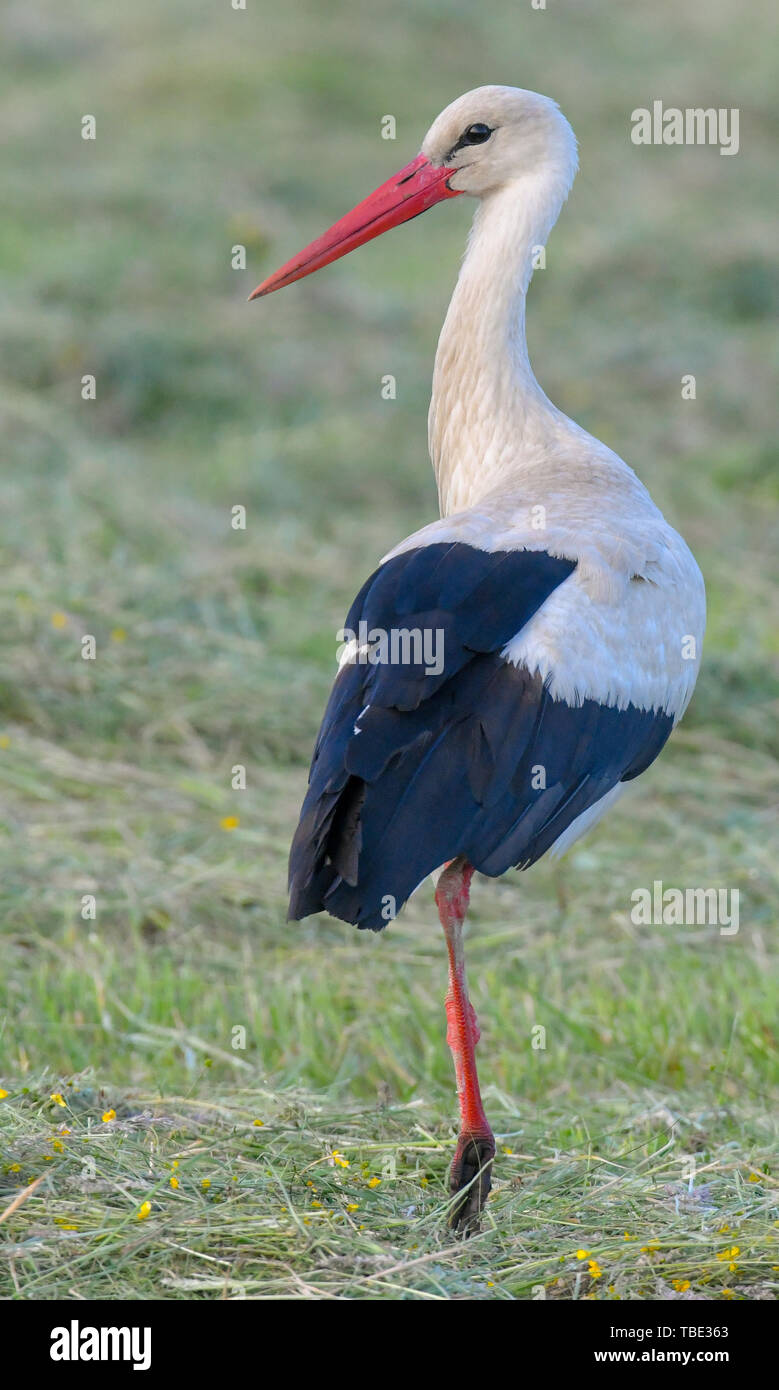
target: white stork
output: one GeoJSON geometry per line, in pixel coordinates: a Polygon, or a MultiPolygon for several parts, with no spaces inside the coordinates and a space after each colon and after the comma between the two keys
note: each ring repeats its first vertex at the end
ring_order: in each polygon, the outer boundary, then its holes
{"type": "Polygon", "coordinates": [[[496,1145],[481,1102],[475,1059],[478,1026],[467,992],[462,936],[473,869],[492,877],[565,849],[615,802],[623,787],[653,762],[692,697],[706,617],[703,579],[691,552],[626,463],[551,404],[533,375],[525,342],[525,302],[536,248],[545,244],[575,177],[577,158],[574,132],[553,101],[532,91],[489,85],[460,96],[435,119],[416,158],[254,291],[254,299],[293,282],[444,199],[465,193],[479,200],[467,250],[438,344],[429,419],[429,443],[442,516],[395,546],[359,591],[345,625],[355,636],[345,649],[316,744],[306,796],[290,856],[290,920],[321,911],[376,932],[431,874],[448,950],[447,1038],[455,1065],[462,1124],[450,1175],[452,1226],[463,1235],[475,1230],[488,1192],[496,1145]],[[433,664],[407,634],[436,634],[444,656],[433,664]],[[406,634],[402,660],[392,634],[406,634]]]}

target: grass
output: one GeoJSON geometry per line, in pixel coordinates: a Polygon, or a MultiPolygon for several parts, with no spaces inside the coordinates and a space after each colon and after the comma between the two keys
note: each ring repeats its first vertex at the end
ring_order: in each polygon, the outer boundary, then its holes
{"type": "Polygon", "coordinates": [[[769,1298],[777,1289],[775,956],[776,640],[771,618],[776,546],[776,458],[772,414],[769,6],[758,7],[749,26],[726,0],[619,13],[604,3],[525,12],[501,0],[484,17],[461,3],[250,8],[144,0],[110,19],[97,0],[63,1],[38,24],[20,4],[3,14],[1,294],[0,405],[5,454],[0,605],[0,912],[3,923],[0,1043],[0,1294],[12,1298],[534,1298],[769,1298]],[[285,925],[285,860],[345,610],[362,580],[393,542],[436,514],[423,430],[432,353],[471,211],[455,203],[260,307],[244,303],[256,281],[414,153],[431,116],[460,90],[494,79],[538,88],[558,97],[581,139],[582,172],[530,296],[531,353],[551,398],[628,458],[693,546],[706,576],[711,615],[699,691],[670,747],[616,814],[560,863],[476,885],[468,948],[487,1107],[500,1138],[496,1181],[482,1235],[462,1247],[442,1236],[455,1105],[443,1024],[444,954],[430,896],[422,893],[378,940],[327,919],[285,925]],[[667,104],[741,106],[742,152],[729,160],[708,149],[636,149],[627,138],[630,111],[661,95],[667,104]],[[739,888],[741,929],[633,926],[630,893],[658,879],[666,885],[739,888]],[[97,114],[94,145],[78,136],[83,113],[97,114]],[[398,117],[397,142],[379,139],[384,113],[398,117]],[[246,244],[249,270],[230,270],[230,249],[246,244]],[[92,372],[98,399],[80,400],[81,375],[92,372]],[[696,401],[681,400],[680,377],[696,375],[696,401]],[[397,377],[397,401],[381,400],[384,373],[397,377]],[[246,531],[230,528],[234,505],[247,507],[246,531]],[[81,659],[83,636],[96,637],[96,660],[81,659]],[[231,787],[236,765],[246,767],[246,791],[231,787]]]}
{"type": "MultiPolygon", "coordinates": [[[[750,1108],[733,1102],[693,1115],[679,1096],[675,1113],[649,1088],[639,1109],[634,1088],[622,1087],[584,1116],[556,1098],[528,1123],[512,1099],[492,1088],[492,1111],[501,1127],[501,1179],[480,1233],[464,1247],[441,1240],[440,1222],[446,1200],[443,1179],[451,1136],[437,1109],[424,1102],[345,1104],[330,1092],[272,1091],[256,1083],[204,1100],[202,1072],[193,1076],[190,1095],[144,1096],[106,1112],[107,1094],[74,1082],[58,1102],[18,1098],[19,1150],[38,1171],[44,1147],[50,1152],[56,1201],[47,1203],[43,1185],[18,1212],[4,1252],[17,1297],[46,1298],[52,1289],[100,1298],[465,1298],[690,1297],[770,1296],[776,1252],[769,1224],[777,1183],[740,1157],[751,1129],[750,1108]],[[701,1163],[694,1183],[680,1183],[677,1138],[701,1163]],[[58,1154],[49,1137],[62,1123],[67,1131],[58,1154]]],[[[765,1134],[750,1144],[756,1162],[769,1153],[765,1134]]]]}

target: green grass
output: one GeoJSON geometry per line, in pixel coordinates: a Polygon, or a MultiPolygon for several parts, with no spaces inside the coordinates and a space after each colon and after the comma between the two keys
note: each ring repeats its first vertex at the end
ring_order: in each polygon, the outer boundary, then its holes
{"type": "Polygon", "coordinates": [[[767,1151],[767,1132],[755,1139],[751,1107],[736,1101],[693,1114],[679,1095],[673,1112],[648,1088],[639,1108],[635,1088],[621,1087],[585,1114],[560,1095],[527,1122],[514,1101],[494,1087],[489,1098],[502,1134],[499,1183],[480,1232],[464,1246],[442,1239],[440,1226],[446,1200],[443,1178],[451,1139],[438,1109],[423,1100],[342,1104],[331,1092],[272,1091],[256,1083],[203,1100],[204,1071],[191,1077],[192,1095],[137,1094],[131,1104],[117,1104],[115,1120],[102,1120],[109,1095],[75,1082],[56,1103],[15,1096],[13,1110],[21,1168],[39,1172],[50,1154],[52,1194],[42,1185],[19,1210],[4,1251],[18,1297],[39,1298],[74,1290],[100,1298],[532,1298],[673,1298],[694,1292],[709,1299],[768,1292],[777,1286],[771,1219],[777,1182],[742,1161],[745,1142],[758,1162],[767,1151]],[[681,1183],[675,1134],[700,1165],[694,1184],[681,1183]],[[62,1122],[68,1131],[59,1154],[49,1138],[62,1122]]]}
{"type": "Polygon", "coordinates": [[[547,13],[499,0],[484,15],[461,3],[251,5],[246,14],[200,2],[139,0],[122,16],[91,0],[63,0],[39,22],[20,4],[3,12],[2,173],[0,407],[4,449],[0,610],[0,1088],[0,1213],[42,1178],[0,1226],[0,1297],[533,1298],[770,1298],[777,1287],[775,954],[776,644],[776,450],[772,420],[770,6],[755,7],[748,26],[735,2],[639,8],[551,3],[547,13]],[[430,894],[423,891],[380,939],[327,919],[285,925],[285,862],[345,610],[364,577],[395,540],[436,515],[423,426],[435,342],[471,212],[457,201],[266,304],[246,306],[246,295],[264,275],[413,154],[430,119],[454,95],[483,81],[510,81],[555,95],[580,135],[582,172],[530,296],[530,342],[537,374],[553,399],[632,463],[694,548],[706,576],[711,616],[698,693],[669,749],[611,817],[563,861],[476,885],[467,947],[487,1108],[500,1139],[495,1188],[481,1235],[463,1247],[442,1234],[456,1108],[444,1024],[445,953],[430,894]],[[668,104],[740,106],[742,151],[635,148],[627,138],[630,110],[659,96],[668,104]],[[741,930],[633,926],[630,893],[651,883],[739,888],[741,930]],[[94,146],[77,133],[87,111],[99,120],[94,146]],[[246,244],[250,269],[230,270],[233,243],[246,244]],[[80,378],[97,375],[97,401],[80,401],[80,378]],[[378,136],[385,112],[399,120],[395,144],[378,136]],[[681,401],[681,375],[696,374],[697,400],[681,401]],[[397,376],[397,401],[380,399],[384,373],[397,376]],[[247,531],[230,529],[235,504],[247,506],[247,531]],[[231,768],[246,765],[247,790],[231,790],[231,768]],[[83,635],[97,638],[97,660],[81,660],[83,635]],[[85,894],[96,898],[96,920],[81,917],[85,894]]]}

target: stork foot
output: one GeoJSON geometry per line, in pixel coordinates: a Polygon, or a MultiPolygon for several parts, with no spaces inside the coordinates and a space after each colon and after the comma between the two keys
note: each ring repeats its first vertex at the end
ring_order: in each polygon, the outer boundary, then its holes
{"type": "Polygon", "coordinates": [[[449,1227],[456,1235],[466,1239],[480,1230],[480,1216],[491,1188],[492,1166],[496,1150],[494,1138],[491,1133],[476,1135],[469,1133],[460,1133],[450,1171],[450,1193],[454,1196],[461,1194],[460,1198],[453,1204],[449,1218],[449,1227]]]}

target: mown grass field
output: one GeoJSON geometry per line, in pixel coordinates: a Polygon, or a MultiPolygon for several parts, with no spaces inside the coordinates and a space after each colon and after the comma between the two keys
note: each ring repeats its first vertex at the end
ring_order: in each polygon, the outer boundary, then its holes
{"type": "Polygon", "coordinates": [[[2,510],[0,617],[0,1089],[0,1294],[12,1298],[766,1299],[779,1287],[776,1130],[776,737],[775,626],[777,457],[770,385],[775,368],[769,3],[623,6],[550,2],[547,12],[501,0],[480,11],[460,0],[274,5],[138,0],[123,10],[84,0],[30,7],[14,0],[0,16],[2,510]],[[445,955],[431,896],[423,892],[380,939],[327,919],[285,925],[285,859],[332,670],[338,629],[356,588],[394,541],[436,515],[424,427],[433,351],[472,210],[460,199],[269,302],[248,307],[245,296],[264,275],[413,155],[432,116],[459,92],[491,80],[536,88],[557,97],[580,137],[582,171],[530,295],[530,346],[547,394],[632,463],[694,548],[706,576],[711,616],[698,694],[662,759],[600,828],[561,862],[475,886],[468,950],[486,1104],[500,1139],[495,1185],[481,1236],[456,1246],[441,1231],[456,1109],[444,1024],[445,955]],[[634,147],[628,139],[630,111],[659,97],[668,105],[740,107],[741,151],[634,147]],[[738,888],[741,928],[633,926],[630,893],[653,884],[738,888]],[[379,138],[384,114],[397,116],[397,141],[379,138]],[[230,269],[234,244],[247,246],[248,270],[230,269]],[[96,375],[97,400],[81,401],[81,377],[96,375]],[[80,139],[82,115],[97,117],[97,140],[80,139]],[[385,373],[397,377],[397,400],[380,397],[385,373]],[[681,400],[685,373],[696,375],[696,400],[681,400]],[[231,789],[234,765],[246,765],[246,790],[231,789]],[[229,525],[237,504],[248,509],[245,532],[229,525]],[[96,660],[81,659],[83,636],[96,638],[96,660]],[[531,1047],[534,1025],[546,1028],[546,1049],[531,1047]]]}

